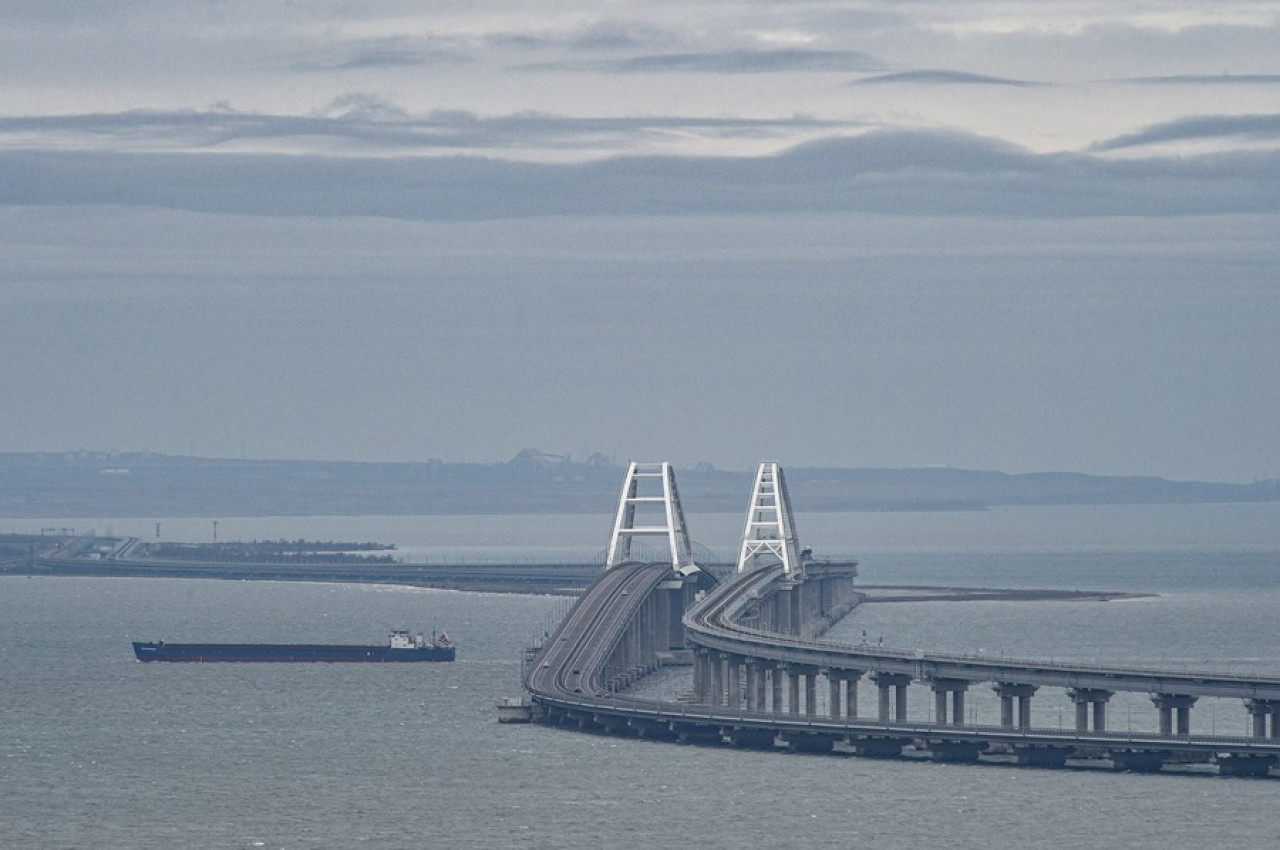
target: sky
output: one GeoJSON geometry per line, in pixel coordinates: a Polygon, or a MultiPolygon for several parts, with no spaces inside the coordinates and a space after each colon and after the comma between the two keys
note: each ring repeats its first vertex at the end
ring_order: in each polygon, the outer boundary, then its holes
{"type": "Polygon", "coordinates": [[[377,461],[504,461],[523,449],[746,469],[767,458],[791,466],[958,468],[1155,475],[1176,479],[1243,482],[1280,477],[1280,10],[1276,2],[843,2],[407,2],[0,0],[0,451],[100,451],[377,461]]]}

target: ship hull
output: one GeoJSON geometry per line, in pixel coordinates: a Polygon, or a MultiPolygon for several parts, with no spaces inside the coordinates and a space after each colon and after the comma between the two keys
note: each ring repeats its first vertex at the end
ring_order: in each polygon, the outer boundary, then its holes
{"type": "Polygon", "coordinates": [[[135,657],[142,662],[158,661],[208,663],[226,662],[239,663],[274,662],[297,663],[320,662],[449,662],[455,660],[456,648],[451,646],[437,646],[406,648],[395,648],[388,646],[291,644],[186,644],[133,642],[135,657]]]}

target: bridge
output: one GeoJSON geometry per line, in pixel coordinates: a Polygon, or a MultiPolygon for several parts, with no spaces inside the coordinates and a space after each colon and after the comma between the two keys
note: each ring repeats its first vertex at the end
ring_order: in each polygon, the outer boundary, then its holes
{"type": "Polygon", "coordinates": [[[1190,764],[1224,775],[1268,777],[1280,758],[1280,677],[929,652],[825,640],[822,635],[864,599],[855,585],[856,563],[816,560],[796,535],[782,468],[776,463],[760,464],[751,495],[735,572],[720,582],[694,562],[670,464],[631,464],[627,469],[604,569],[526,665],[525,682],[534,719],[604,733],[767,750],[783,749],[877,757],[914,757],[950,762],[994,762],[1045,767],[1082,766],[1149,772],[1190,764]],[[1190,719],[1195,702],[1204,697],[1239,699],[1252,734],[1241,736],[1192,734],[1190,719]],[[1108,729],[1107,702],[1120,691],[1149,694],[1159,727],[1148,733],[1108,729]],[[672,663],[692,665],[692,694],[676,702],[637,697],[632,687],[645,676],[672,663]],[[1074,705],[1074,728],[1036,728],[1031,721],[1031,701],[1044,691],[1058,691],[1074,705]],[[965,723],[965,699],[971,687],[989,684],[1001,702],[999,725],[965,723]],[[642,537],[666,541],[671,557],[661,562],[631,560],[632,541],[642,537]],[[932,721],[908,719],[909,693],[923,689],[932,694],[932,721]],[[868,713],[858,705],[858,684],[866,678],[874,685],[878,704],[868,713]]]}

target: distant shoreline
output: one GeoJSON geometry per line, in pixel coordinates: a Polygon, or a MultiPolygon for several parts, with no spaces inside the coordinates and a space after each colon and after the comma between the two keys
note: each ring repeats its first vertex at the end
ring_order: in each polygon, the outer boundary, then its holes
{"type": "Polygon", "coordinates": [[[914,603],[944,601],[1049,601],[1098,602],[1155,597],[1160,594],[1141,592],[1035,589],[1013,589],[888,585],[856,586],[858,592],[866,594],[861,604],[886,603],[914,603]]]}
{"type": "MultiPolygon", "coordinates": [[[[101,560],[69,558],[0,563],[0,575],[14,576],[233,580],[238,581],[293,581],[314,583],[379,584],[487,593],[576,596],[602,571],[600,564],[438,565],[404,564],[239,564],[189,561],[101,560]]],[[[1080,590],[984,588],[918,585],[855,585],[863,604],[918,603],[949,601],[1045,601],[1098,602],[1155,597],[1155,593],[1080,590]]],[[[715,573],[732,571],[732,564],[706,565],[715,573]]]]}
{"type": "MultiPolygon", "coordinates": [[[[215,459],[137,453],[0,453],[0,519],[243,516],[411,516],[434,515],[595,514],[614,506],[626,468],[598,456],[580,462],[527,449],[504,463],[283,461],[215,459]]],[[[937,467],[900,469],[787,467],[787,481],[793,509],[805,513],[862,512],[971,512],[1006,506],[1046,506],[1280,502],[1280,480],[1267,480],[1246,484],[1176,481],[1150,476],[1109,476],[1064,472],[1010,473],[937,467]]],[[[753,473],[701,465],[676,471],[684,510],[699,513],[740,512],[750,492],[753,473]]]]}

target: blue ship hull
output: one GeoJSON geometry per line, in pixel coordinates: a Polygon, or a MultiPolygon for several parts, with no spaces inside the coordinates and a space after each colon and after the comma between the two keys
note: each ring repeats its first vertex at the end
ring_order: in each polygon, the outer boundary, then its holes
{"type": "Polygon", "coordinates": [[[180,644],[161,642],[132,642],[134,652],[138,661],[198,662],[202,663],[223,662],[450,662],[455,660],[456,649],[453,645],[398,648],[387,646],[295,644],[180,644]]]}

